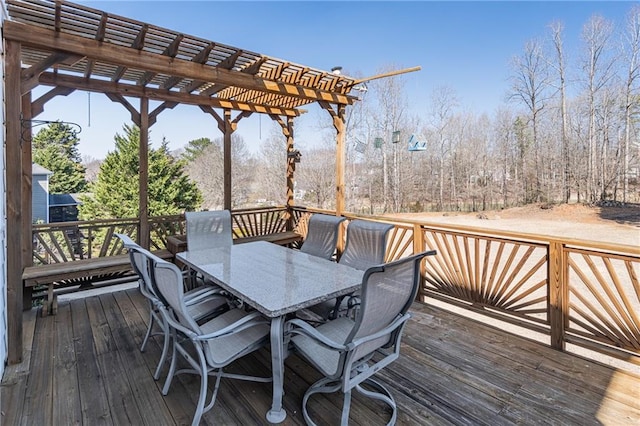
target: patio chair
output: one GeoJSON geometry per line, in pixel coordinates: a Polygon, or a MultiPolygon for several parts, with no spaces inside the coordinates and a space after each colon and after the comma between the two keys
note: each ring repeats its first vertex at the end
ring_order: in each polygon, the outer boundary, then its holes
{"type": "MultiPolygon", "coordinates": [[[[392,224],[363,220],[352,220],[347,227],[347,232],[345,249],[338,262],[357,269],[364,270],[374,265],[382,264],[385,260],[387,235],[394,226],[392,224]]],[[[345,297],[339,298],[330,300],[308,308],[313,312],[325,319],[333,319],[339,315],[341,311],[346,311],[348,306],[344,303],[345,297]]]]}
{"type": "MultiPolygon", "coordinates": [[[[153,376],[155,380],[159,379],[160,373],[168,354],[170,339],[169,327],[159,311],[165,308],[166,303],[160,298],[153,282],[150,270],[152,262],[160,259],[133,241],[127,234],[114,234],[122,241],[124,246],[128,251],[133,271],[138,275],[139,290],[149,302],[149,318],[147,330],[139,351],[144,352],[148,341],[151,336],[158,335],[163,335],[163,347],[160,359],[153,376]],[[153,329],[156,324],[160,327],[160,331],[154,333],[153,329]]],[[[229,299],[215,287],[203,286],[185,293],[184,295],[189,315],[196,321],[201,321],[227,310],[229,299]]]]}
{"type": "Polygon", "coordinates": [[[335,253],[337,240],[339,232],[339,226],[346,218],[338,216],[334,216],[322,214],[313,214],[310,218],[308,224],[308,232],[300,250],[311,255],[327,259],[331,259],[335,253]]]}
{"type": "Polygon", "coordinates": [[[223,246],[229,246],[233,244],[232,235],[232,231],[231,216],[229,210],[222,210],[218,211],[185,212],[187,243],[188,250],[198,250],[223,246]]]}
{"type": "Polygon", "coordinates": [[[354,319],[342,317],[329,321],[315,328],[308,323],[299,319],[288,320],[285,328],[290,335],[293,348],[324,376],[307,389],[303,398],[303,414],[307,424],[315,425],[309,414],[307,407],[310,397],[317,393],[331,393],[341,390],[344,395],[341,424],[348,424],[352,390],[356,390],[365,396],[384,402],[392,408],[390,424],[394,424],[397,417],[396,405],[393,397],[386,387],[371,377],[378,371],[388,365],[399,357],[401,332],[410,316],[407,312],[417,294],[421,279],[420,263],[425,256],[435,254],[435,250],[407,257],[391,263],[371,267],[365,271],[362,283],[361,308],[354,319]]]}
{"type": "Polygon", "coordinates": [[[268,378],[226,373],[222,369],[234,361],[260,348],[268,343],[270,330],[269,322],[257,310],[250,313],[238,308],[232,309],[203,324],[197,324],[189,314],[180,282],[182,272],[173,264],[159,259],[153,262],[152,276],[159,292],[167,302],[170,309],[161,311],[170,327],[173,338],[173,354],[168,376],[162,391],[165,396],[168,392],[174,375],[185,373],[199,374],[201,379],[200,393],[191,425],[198,425],[203,414],[211,409],[214,405],[222,377],[261,382],[271,382],[272,378],[268,378]],[[208,376],[215,376],[216,380],[210,401],[205,405],[208,389],[208,376]],[[182,355],[191,368],[176,370],[177,354],[182,355]],[[196,360],[183,344],[189,340],[197,353],[196,360]]]}
{"type": "MultiPolygon", "coordinates": [[[[219,210],[217,211],[185,212],[187,244],[187,250],[198,250],[214,248],[224,246],[230,246],[233,244],[231,214],[228,210],[219,210]]],[[[212,286],[216,285],[190,270],[190,284],[189,288],[197,288],[199,282],[212,286]]]]}

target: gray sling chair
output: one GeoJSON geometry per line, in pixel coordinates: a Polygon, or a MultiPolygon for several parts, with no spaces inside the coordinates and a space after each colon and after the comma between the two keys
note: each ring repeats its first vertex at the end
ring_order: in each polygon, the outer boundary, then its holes
{"type": "MultiPolygon", "coordinates": [[[[345,249],[339,259],[339,263],[361,270],[365,270],[371,266],[382,264],[385,260],[387,235],[395,225],[378,222],[363,220],[352,220],[347,227],[346,242],[345,249]]],[[[311,307],[308,309],[325,319],[335,319],[343,310],[346,311],[347,307],[344,296],[339,298],[327,301],[311,307]]]]}
{"type": "Polygon", "coordinates": [[[336,246],[339,232],[339,226],[346,218],[338,216],[334,216],[316,213],[311,216],[308,223],[308,232],[300,250],[301,251],[314,256],[331,260],[336,250],[336,246]]]}
{"type": "MultiPolygon", "coordinates": [[[[185,212],[187,244],[187,250],[199,250],[213,248],[223,246],[230,246],[233,244],[231,214],[228,210],[219,210],[217,211],[185,212]]],[[[191,276],[192,280],[191,287],[196,287],[196,279],[204,281],[203,277],[197,277],[194,272],[191,276]]],[[[209,285],[216,285],[211,282],[205,282],[209,285]]]]}
{"type": "Polygon", "coordinates": [[[270,323],[257,310],[250,313],[238,308],[232,309],[203,324],[197,324],[189,314],[180,282],[182,277],[180,269],[171,263],[159,259],[153,262],[152,277],[160,293],[167,303],[168,309],[161,311],[172,331],[173,350],[170,369],[162,393],[167,396],[174,375],[185,373],[199,374],[201,379],[200,392],[192,424],[198,425],[203,414],[211,409],[214,405],[222,377],[261,382],[269,382],[273,379],[226,373],[222,369],[237,359],[254,351],[269,343],[270,323]],[[205,405],[208,389],[208,376],[215,376],[216,380],[210,401],[205,405]],[[176,370],[177,354],[182,355],[191,368],[176,370]],[[196,360],[183,345],[187,341],[191,342],[197,354],[196,360]]]}
{"type": "Polygon", "coordinates": [[[382,384],[372,379],[373,374],[388,365],[399,357],[401,332],[410,316],[407,311],[415,299],[421,282],[420,265],[423,258],[428,255],[435,255],[435,250],[418,254],[389,263],[371,267],[366,270],[363,278],[361,294],[361,306],[354,319],[344,316],[324,323],[316,328],[298,318],[287,322],[285,328],[291,339],[292,346],[300,355],[311,363],[324,377],[312,385],[305,393],[303,400],[303,414],[307,424],[315,425],[309,415],[307,405],[310,397],[317,393],[332,393],[341,390],[344,394],[341,425],[348,424],[352,389],[356,390],[365,396],[382,401],[392,408],[390,424],[394,424],[397,417],[396,405],[392,395],[382,384]]]}
{"type": "MultiPolygon", "coordinates": [[[[151,280],[150,270],[152,261],[160,259],[133,241],[127,234],[114,234],[122,241],[124,246],[128,251],[133,271],[138,275],[139,290],[149,302],[149,318],[147,330],[139,351],[144,352],[149,338],[154,335],[163,335],[163,347],[160,359],[153,376],[155,380],[159,379],[161,370],[166,360],[170,343],[170,334],[168,325],[160,313],[160,309],[164,309],[164,303],[159,296],[151,280]],[[160,331],[154,333],[153,329],[155,324],[159,325],[160,331]]],[[[189,314],[196,322],[220,313],[228,309],[228,299],[215,288],[204,286],[185,293],[185,299],[189,314]]]]}

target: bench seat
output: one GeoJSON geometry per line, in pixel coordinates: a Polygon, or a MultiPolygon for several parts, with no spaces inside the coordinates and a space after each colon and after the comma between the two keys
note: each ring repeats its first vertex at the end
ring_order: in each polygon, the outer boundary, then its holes
{"type": "MultiPolygon", "coordinates": [[[[121,254],[121,255],[98,257],[76,260],[72,261],[30,266],[25,268],[22,275],[23,283],[25,287],[31,287],[44,285],[48,285],[47,296],[47,300],[43,307],[43,315],[49,313],[55,314],[57,310],[57,303],[56,296],[53,291],[54,285],[60,281],[97,276],[96,277],[117,273],[132,273],[130,261],[128,254],[121,254]]],[[[168,250],[162,250],[154,251],[154,254],[164,259],[173,259],[173,254],[168,250]]]]}

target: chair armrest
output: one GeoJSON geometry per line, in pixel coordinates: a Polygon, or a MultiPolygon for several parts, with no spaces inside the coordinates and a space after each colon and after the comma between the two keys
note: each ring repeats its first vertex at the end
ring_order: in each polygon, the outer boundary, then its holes
{"type": "Polygon", "coordinates": [[[351,349],[373,340],[377,339],[383,336],[393,333],[397,328],[402,326],[404,323],[410,319],[411,315],[407,313],[393,321],[390,325],[381,330],[376,333],[365,336],[359,339],[354,340],[347,345],[351,349]]]}
{"type": "Polygon", "coordinates": [[[331,340],[317,330],[305,321],[297,319],[289,320],[285,328],[289,334],[296,334],[305,335],[319,342],[329,348],[341,351],[345,351],[349,348],[343,344],[338,343],[331,340]]]}
{"type": "Polygon", "coordinates": [[[269,324],[269,321],[264,318],[258,311],[254,311],[235,322],[215,332],[207,334],[195,336],[192,340],[206,340],[236,333],[255,326],[265,324],[269,324]]]}
{"type": "Polygon", "coordinates": [[[209,297],[214,296],[227,297],[227,294],[220,288],[206,286],[199,290],[195,292],[191,293],[185,297],[185,305],[190,306],[196,304],[209,297]]]}

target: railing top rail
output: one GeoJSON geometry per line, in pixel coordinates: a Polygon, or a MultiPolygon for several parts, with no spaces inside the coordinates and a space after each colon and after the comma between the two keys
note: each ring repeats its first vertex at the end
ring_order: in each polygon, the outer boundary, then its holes
{"type": "MultiPolygon", "coordinates": [[[[373,220],[391,223],[407,225],[419,225],[425,229],[431,230],[457,232],[472,235],[492,237],[496,237],[523,242],[537,243],[546,245],[556,243],[571,247],[576,247],[616,253],[624,253],[625,255],[640,256],[640,247],[631,245],[602,242],[572,238],[564,238],[556,236],[510,231],[453,224],[446,224],[431,222],[427,220],[397,218],[393,217],[372,215],[363,215],[349,212],[345,212],[344,216],[350,219],[360,219],[373,220]]],[[[311,212],[319,212],[331,214],[336,214],[330,211],[294,206],[295,209],[311,212]]]]}

